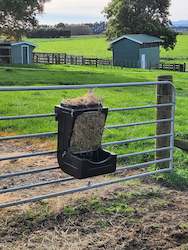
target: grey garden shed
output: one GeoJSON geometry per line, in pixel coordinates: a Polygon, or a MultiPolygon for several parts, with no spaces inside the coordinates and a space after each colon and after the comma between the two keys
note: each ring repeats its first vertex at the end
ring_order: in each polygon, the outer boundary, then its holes
{"type": "Polygon", "coordinates": [[[32,43],[26,42],[15,42],[17,43],[9,42],[0,42],[0,63],[5,64],[32,64],[33,62],[33,51],[35,47],[32,43]]]}
{"type": "Polygon", "coordinates": [[[145,69],[156,68],[159,66],[160,62],[160,44],[164,42],[160,38],[144,34],[131,34],[129,35],[125,35],[118,38],[112,41],[110,45],[110,49],[112,50],[113,54],[113,65],[116,66],[126,67],[133,68],[143,68],[145,69]]]}
{"type": "Polygon", "coordinates": [[[35,47],[32,43],[26,42],[19,42],[15,43],[12,43],[11,46],[12,64],[32,64],[33,62],[33,51],[35,47]]]}

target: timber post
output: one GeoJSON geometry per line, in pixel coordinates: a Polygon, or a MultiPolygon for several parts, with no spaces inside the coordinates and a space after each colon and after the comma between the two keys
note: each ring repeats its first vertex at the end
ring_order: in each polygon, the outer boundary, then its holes
{"type": "MultiPolygon", "coordinates": [[[[157,86],[157,104],[163,104],[172,103],[173,99],[173,91],[171,85],[165,84],[160,84],[158,85],[157,86]]],[[[167,106],[163,107],[158,107],[156,117],[157,115],[157,120],[168,119],[172,118],[172,106],[167,106]]],[[[165,134],[169,134],[172,132],[171,125],[171,121],[166,121],[168,122],[157,123],[156,134],[157,135],[165,134]]],[[[171,138],[172,137],[168,136],[167,137],[157,138],[156,141],[156,149],[168,147],[170,147],[171,143],[171,138]]],[[[159,151],[156,152],[156,160],[158,160],[170,158],[170,148],[169,150],[159,151]]],[[[158,81],[166,81],[173,82],[173,76],[169,75],[163,75],[158,77],[158,81]]],[[[168,162],[163,162],[165,163],[159,163],[157,164],[157,168],[168,168],[169,164],[168,162]]]]}

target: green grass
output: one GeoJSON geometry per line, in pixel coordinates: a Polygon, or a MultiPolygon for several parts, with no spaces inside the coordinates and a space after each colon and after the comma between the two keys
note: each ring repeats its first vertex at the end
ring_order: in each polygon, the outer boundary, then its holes
{"type": "MultiPolygon", "coordinates": [[[[82,200],[81,203],[78,207],[65,207],[64,211],[65,215],[79,215],[81,210],[82,211],[86,211],[95,212],[96,214],[105,215],[121,214],[125,216],[130,216],[134,214],[135,209],[127,204],[127,197],[121,193],[115,193],[113,199],[114,200],[105,201],[98,197],[92,197],[92,199],[88,201],[83,202],[82,200]]],[[[108,226],[108,224],[104,224],[104,220],[102,224],[98,224],[103,227],[108,226]]]]}
{"type": "MultiPolygon", "coordinates": [[[[32,42],[37,45],[36,52],[57,52],[61,53],[65,52],[69,54],[76,55],[81,55],[89,57],[106,58],[112,58],[112,52],[107,50],[109,46],[109,42],[107,41],[105,36],[82,36],[78,37],[74,37],[69,39],[62,39],[64,38],[56,39],[28,39],[32,42]]],[[[173,62],[179,63],[188,62],[188,35],[179,35],[177,40],[177,44],[174,50],[167,50],[161,49],[161,57],[170,58],[173,59],[167,62],[175,63],[173,62]]]]}
{"type": "MultiPolygon", "coordinates": [[[[164,74],[164,71],[149,70],[129,69],[124,70],[118,69],[100,68],[81,66],[74,66],[54,65],[46,66],[42,65],[35,68],[0,68],[0,85],[3,86],[50,85],[81,84],[111,83],[124,82],[156,81],[158,75],[164,74]]],[[[62,99],[78,96],[84,94],[86,90],[67,91],[63,91],[21,92],[8,92],[0,93],[0,98],[1,102],[0,109],[0,115],[18,115],[44,113],[49,113],[54,112],[54,106],[60,103],[62,99]]],[[[128,88],[100,89],[95,91],[97,95],[103,98],[105,106],[110,107],[120,107],[155,104],[155,89],[152,87],[143,87],[139,89],[134,87],[128,88]]],[[[187,105],[188,89],[187,85],[188,75],[185,73],[165,72],[165,74],[172,74],[174,78],[174,83],[177,89],[177,95],[176,130],[176,134],[180,134],[187,138],[188,134],[188,112],[187,105]]],[[[5,121],[0,123],[0,132],[21,134],[26,133],[48,132],[57,130],[57,125],[54,118],[44,119],[5,121]]],[[[155,134],[155,125],[148,125],[146,126],[133,127],[128,129],[108,130],[105,131],[103,141],[105,142],[117,140],[121,140],[138,137],[150,136],[155,134]]],[[[138,111],[115,113],[110,113],[108,117],[107,124],[119,124],[137,122],[156,119],[154,110],[142,110],[138,111]]],[[[169,184],[176,183],[176,186],[183,183],[183,187],[188,185],[187,171],[188,159],[188,155],[177,150],[175,155],[177,170],[174,175],[166,178],[169,184]]],[[[132,152],[148,150],[154,147],[154,141],[145,141],[143,142],[135,143],[128,145],[111,147],[110,150],[116,153],[122,154],[132,152]]],[[[135,158],[131,161],[131,164],[141,161],[154,160],[154,154],[152,155],[146,155],[135,158]]]]}
{"type": "MultiPolygon", "coordinates": [[[[9,69],[0,68],[0,86],[7,85],[11,86],[20,85],[54,85],[77,84],[91,84],[104,83],[131,82],[154,81],[156,80],[158,75],[164,74],[164,71],[142,71],[138,69],[129,69],[124,70],[116,69],[100,68],[76,66],[51,65],[53,66],[41,66],[41,68],[31,69],[27,68],[23,69],[19,69],[15,68],[9,69]]],[[[52,92],[39,92],[19,93],[1,93],[1,102],[7,105],[1,105],[0,110],[2,114],[12,115],[16,112],[17,114],[32,113],[39,113],[52,112],[55,105],[59,103],[61,99],[81,94],[85,91],[56,91],[52,92]]],[[[136,94],[134,88],[128,90],[124,89],[118,90],[97,90],[97,94],[103,97],[108,106],[129,106],[139,104],[147,104],[154,101],[154,94],[152,97],[153,90],[148,90],[143,97],[143,91],[137,91],[136,94]]],[[[177,104],[176,131],[182,135],[188,135],[188,130],[187,128],[188,122],[184,117],[188,116],[188,111],[184,108],[187,104],[188,89],[187,84],[187,73],[171,73],[174,78],[174,82],[177,88],[177,104]]],[[[25,126],[26,121],[15,121],[13,126],[1,126],[1,130],[5,130],[9,132],[17,131],[20,132],[35,132],[38,130],[46,131],[54,129],[54,123],[44,121],[43,125],[40,120],[33,126],[30,122],[30,126],[25,126]]],[[[130,121],[135,119],[135,117],[130,116],[130,121]]],[[[121,114],[119,122],[123,122],[121,114]]],[[[153,117],[147,117],[148,119],[153,117]]]]}
{"type": "Polygon", "coordinates": [[[37,46],[36,50],[37,52],[41,52],[66,53],[72,55],[78,55],[90,57],[105,58],[111,58],[112,52],[107,50],[109,45],[109,44],[104,36],[81,36],[79,37],[68,38],[48,39],[28,39],[37,46]]]}
{"type": "Polygon", "coordinates": [[[177,38],[177,42],[176,46],[174,50],[169,50],[167,51],[163,49],[161,51],[161,57],[164,58],[170,58],[173,59],[168,62],[174,63],[173,62],[173,61],[177,63],[182,63],[187,62],[188,64],[188,35],[179,35],[177,38]]]}
{"type": "MultiPolygon", "coordinates": [[[[187,105],[188,89],[187,84],[188,76],[184,73],[179,73],[159,71],[144,71],[137,69],[128,69],[124,70],[116,69],[87,67],[73,66],[53,65],[49,66],[35,65],[35,68],[18,69],[14,68],[8,69],[0,69],[0,85],[7,85],[12,86],[23,85],[53,85],[76,84],[86,84],[126,82],[155,81],[158,75],[165,74],[172,74],[174,78],[174,83],[177,89],[177,101],[176,122],[175,126],[176,134],[186,138],[188,137],[188,112],[187,105]]],[[[0,97],[1,102],[0,111],[1,115],[16,115],[38,113],[48,113],[54,111],[54,106],[59,103],[62,99],[78,96],[84,93],[83,89],[82,91],[67,91],[16,93],[3,93],[0,97]]],[[[112,58],[112,52],[107,50],[109,43],[104,36],[82,36],[69,39],[30,39],[30,41],[37,45],[36,51],[41,52],[64,52],[75,55],[81,55],[89,57],[108,58],[112,58]]],[[[141,105],[147,105],[151,103],[155,103],[154,96],[154,89],[148,88],[143,88],[139,91],[134,88],[125,89],[97,90],[96,93],[103,98],[106,106],[111,107],[119,107],[141,105]]],[[[0,131],[10,133],[30,133],[56,131],[57,123],[52,119],[38,119],[27,121],[21,120],[17,121],[1,122],[0,131]]],[[[149,136],[155,134],[155,127],[153,126],[142,126],[135,128],[124,129],[105,131],[104,137],[104,141],[120,140],[137,137],[149,136]]],[[[187,173],[188,156],[178,149],[175,154],[177,170],[173,175],[165,176],[165,181],[172,185],[183,187],[188,183],[187,173]]],[[[161,58],[167,58],[170,60],[165,60],[166,63],[182,63],[187,62],[188,52],[188,35],[180,35],[175,49],[166,51],[161,48],[161,58]]],[[[118,124],[155,119],[155,112],[144,111],[134,112],[119,113],[109,114],[107,124],[118,124]]],[[[110,150],[120,154],[136,151],[151,149],[155,142],[149,141],[118,147],[111,147],[110,150]]],[[[141,161],[152,160],[155,155],[146,155],[134,159],[141,161]]]]}

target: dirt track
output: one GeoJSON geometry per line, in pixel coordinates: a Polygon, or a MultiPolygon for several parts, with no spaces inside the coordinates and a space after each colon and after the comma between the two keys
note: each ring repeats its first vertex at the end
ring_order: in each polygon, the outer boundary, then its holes
{"type": "MultiPolygon", "coordinates": [[[[0,249],[49,249],[84,250],[89,249],[93,250],[104,249],[116,250],[125,249],[140,249],[144,250],[163,249],[188,249],[188,191],[178,191],[169,187],[163,187],[150,181],[142,181],[131,182],[106,188],[99,190],[55,199],[21,207],[0,210],[0,249]]],[[[34,159],[28,159],[11,162],[1,163],[1,173],[8,171],[19,170],[25,167],[31,168],[41,166],[45,167],[47,163],[54,164],[56,159],[51,156],[44,159],[39,157],[34,159]]],[[[21,148],[19,144],[15,142],[14,154],[23,152],[23,147],[21,148]]],[[[29,152],[35,149],[32,144],[25,142],[24,149],[29,152]]],[[[1,153],[5,155],[9,150],[8,145],[0,145],[1,153]]],[[[51,191],[55,189],[60,190],[65,187],[64,185],[47,187],[51,191]]],[[[51,177],[55,178],[62,177],[62,173],[58,171],[51,174],[51,177]]],[[[47,191],[42,188],[38,191],[32,190],[31,194],[35,194],[47,191]]],[[[45,142],[41,147],[46,150],[49,146],[49,143],[45,142]]],[[[3,201],[14,197],[8,195],[1,198],[3,201]]],[[[50,177],[43,174],[38,178],[43,180],[50,177]]],[[[15,184],[12,178],[6,185],[11,186],[15,184]]],[[[27,197],[28,191],[21,192],[21,197],[27,197]]],[[[25,179],[21,178],[18,181],[19,185],[25,183],[25,179]]],[[[6,184],[1,182],[1,187],[6,184]]],[[[33,181],[39,181],[34,178],[33,181]]]]}
{"type": "Polygon", "coordinates": [[[13,211],[11,210],[1,211],[1,215],[5,214],[0,221],[1,225],[0,232],[0,249],[101,249],[188,249],[188,200],[187,193],[142,183],[133,183],[109,190],[101,191],[91,195],[90,193],[76,197],[78,199],[63,201],[70,206],[64,208],[60,199],[51,201],[49,204],[45,203],[39,203],[26,208],[22,210],[17,209],[13,211]],[[53,202],[59,203],[58,210],[53,202]]]}

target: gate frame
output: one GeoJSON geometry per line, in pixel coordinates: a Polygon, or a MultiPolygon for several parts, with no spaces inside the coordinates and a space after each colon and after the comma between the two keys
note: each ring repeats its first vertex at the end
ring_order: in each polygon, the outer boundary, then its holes
{"type": "MultiPolygon", "coordinates": [[[[170,133],[151,136],[120,141],[111,142],[103,144],[103,147],[114,145],[119,145],[148,140],[158,140],[161,138],[170,138],[170,145],[166,147],[156,148],[152,150],[122,155],[118,155],[118,159],[121,159],[133,156],[142,155],[149,153],[154,153],[168,151],[170,154],[169,158],[157,159],[156,160],[123,167],[117,169],[116,173],[120,173],[132,169],[141,169],[150,165],[155,164],[169,163],[168,166],[163,169],[158,169],[154,171],[134,175],[112,180],[94,184],[88,181],[88,185],[73,189],[67,190],[60,192],[56,192],[24,199],[8,202],[0,204],[0,208],[4,208],[16,206],[51,198],[57,197],[89,190],[98,188],[134,179],[162,173],[167,173],[173,171],[174,168],[173,163],[174,141],[174,129],[176,98],[176,91],[174,85],[169,81],[158,81],[156,82],[147,82],[125,83],[102,84],[78,85],[52,86],[44,86],[40,87],[36,86],[24,87],[0,87],[0,92],[29,91],[67,90],[92,89],[125,87],[162,86],[168,86],[172,93],[171,100],[167,103],[152,105],[123,108],[115,108],[108,110],[111,112],[126,111],[148,109],[156,108],[158,109],[167,107],[171,107],[170,118],[161,119],[161,120],[148,121],[110,126],[105,127],[108,129],[114,129],[153,124],[170,123],[170,133]]],[[[61,179],[41,182],[39,183],[17,186],[6,189],[0,189],[0,195],[7,193],[10,193],[48,185],[64,183],[75,180],[73,177],[68,177],[61,179]]],[[[36,174],[60,169],[59,166],[54,166],[38,169],[28,170],[0,175],[0,181],[13,177],[17,177],[32,174],[36,174]]],[[[12,136],[0,137],[0,142],[9,140],[31,138],[47,137],[56,135],[57,133],[54,132],[50,133],[43,133],[12,136]]],[[[9,157],[1,157],[0,162],[10,160],[55,154],[58,152],[56,151],[48,151],[44,152],[40,152],[20,155],[9,157]]],[[[33,115],[9,116],[0,117],[0,121],[37,118],[52,117],[56,114],[35,114],[33,115]]]]}

